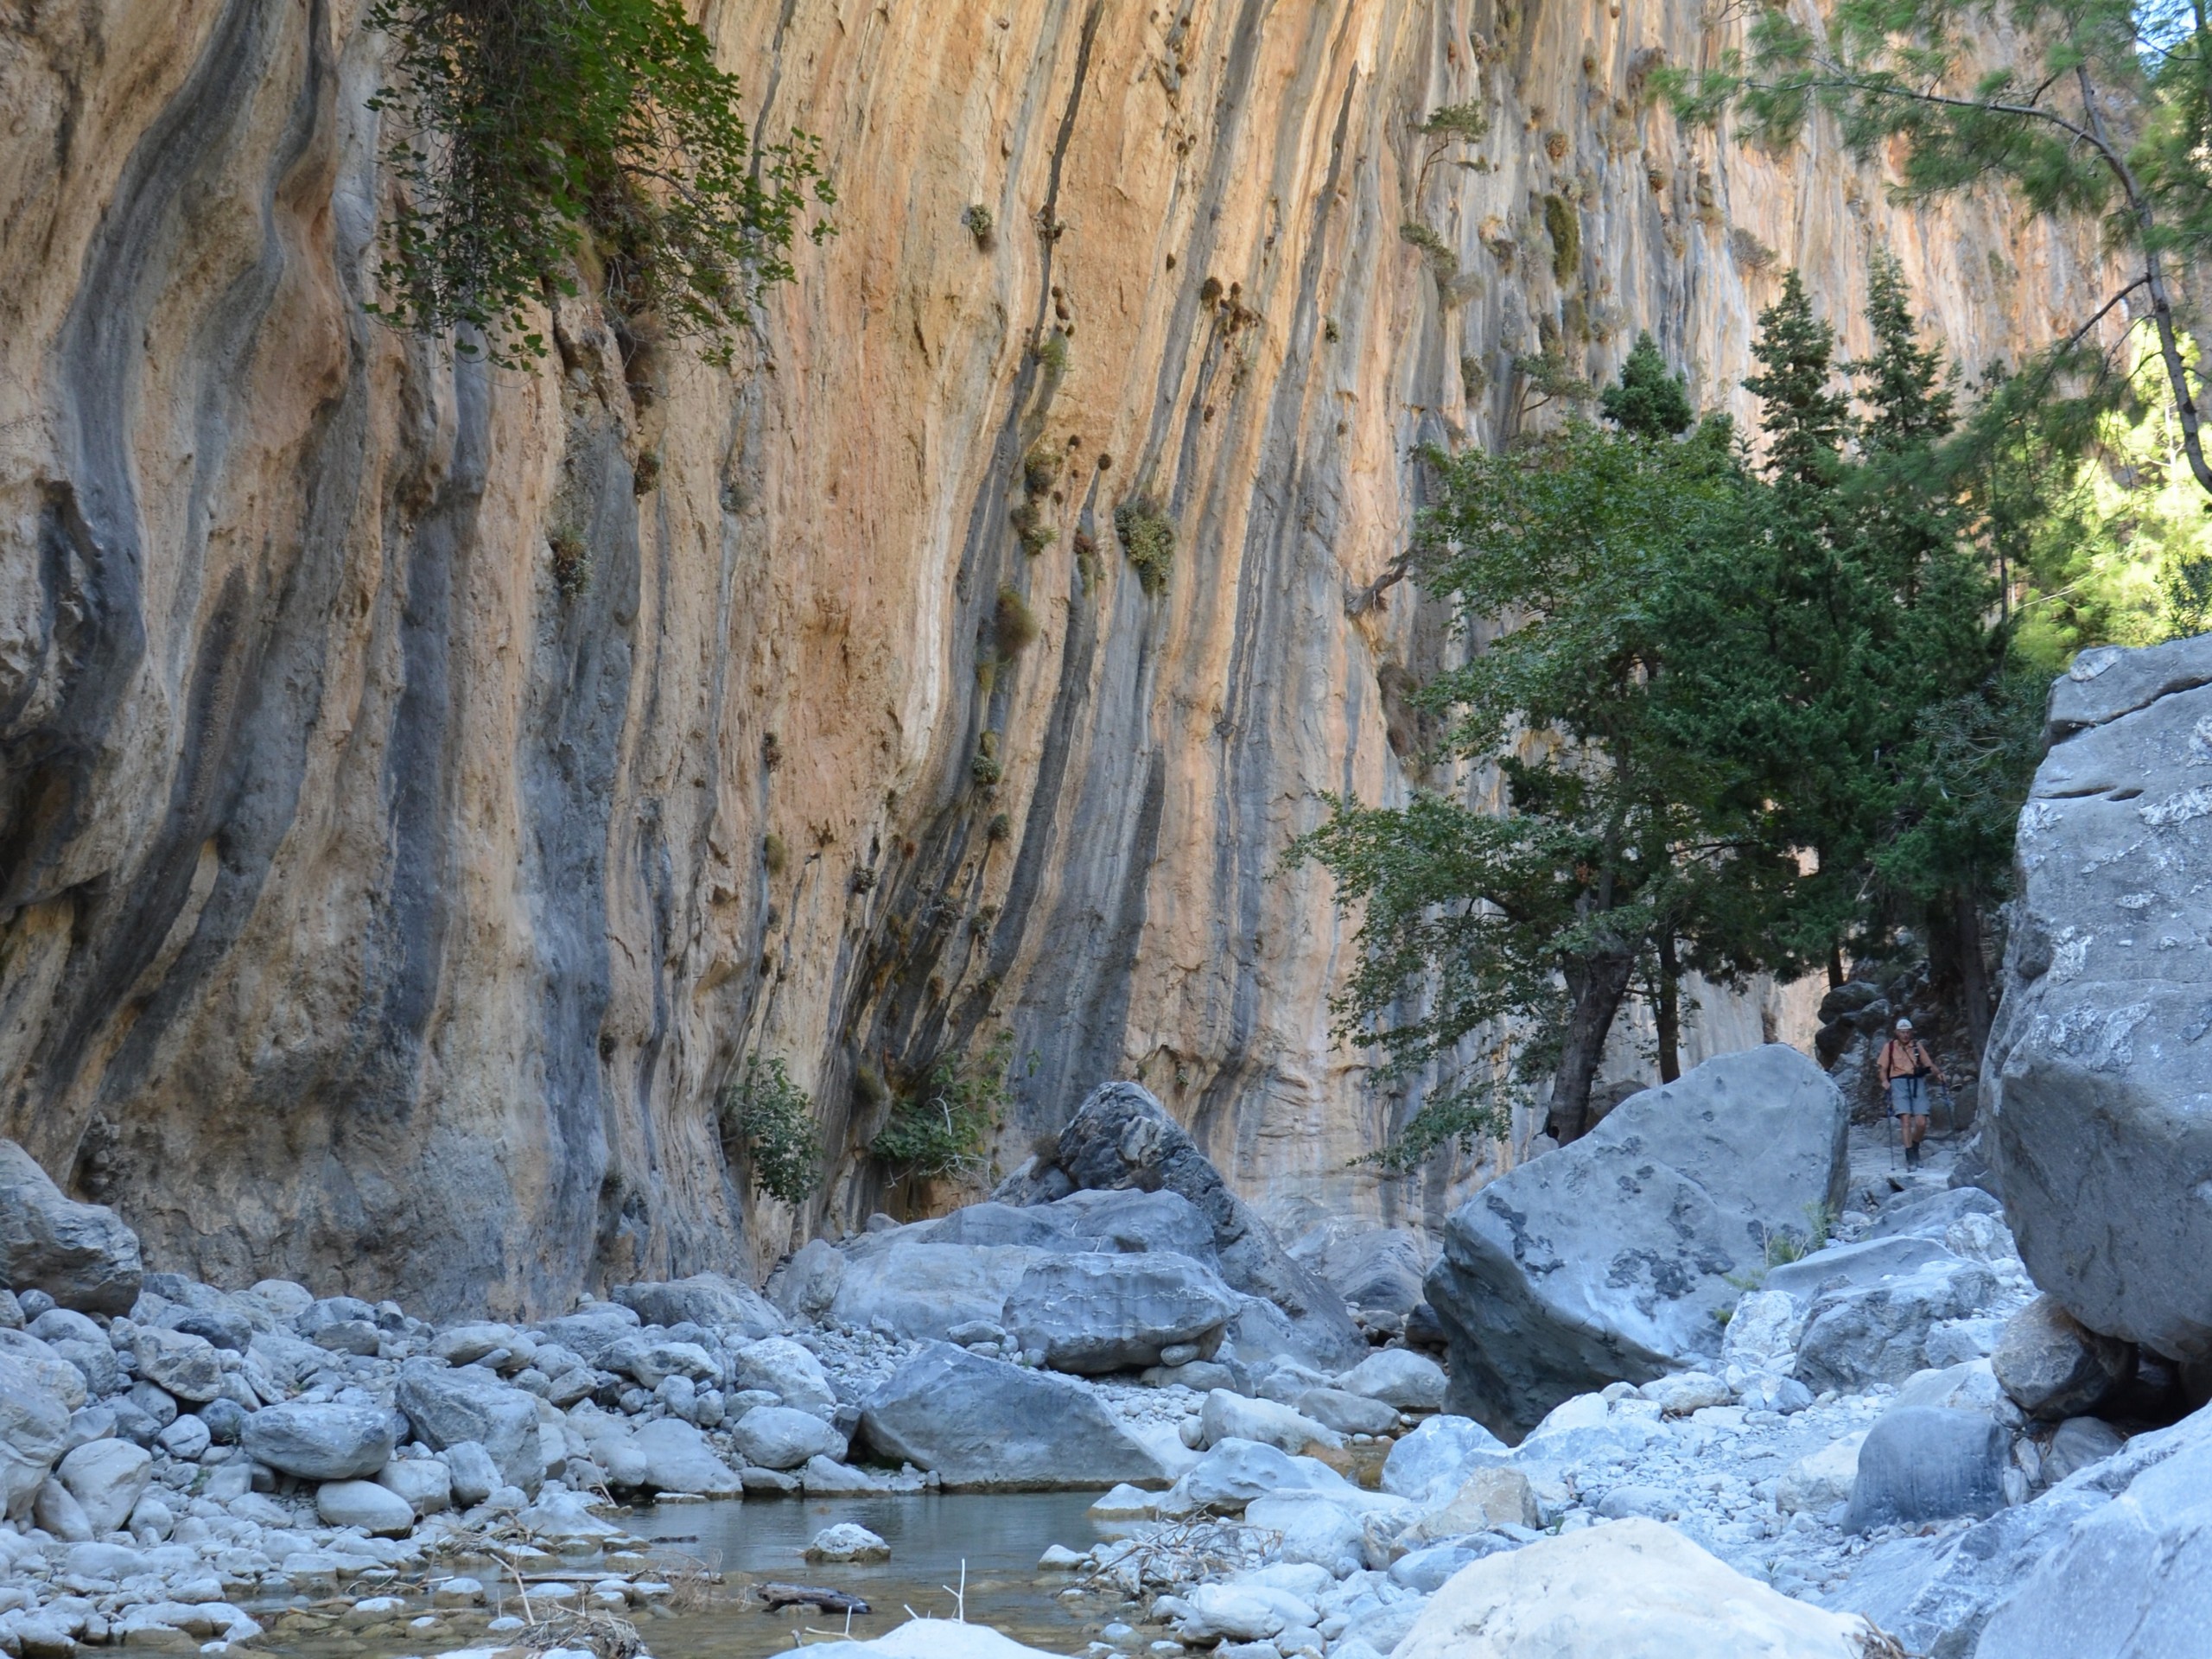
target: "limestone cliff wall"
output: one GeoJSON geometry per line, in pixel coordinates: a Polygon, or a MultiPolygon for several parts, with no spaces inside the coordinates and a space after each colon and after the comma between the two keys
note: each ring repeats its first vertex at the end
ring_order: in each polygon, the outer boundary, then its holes
{"type": "Polygon", "coordinates": [[[1355,616],[1347,601],[1400,550],[1422,488],[1416,445],[1506,436],[1525,397],[1510,361],[1555,335],[1599,374],[1649,326],[1714,401],[1734,398],[1755,313],[1793,262],[1831,307],[1859,291],[1872,249],[1903,257],[1931,325],[1969,365],[2047,335],[2086,281],[2082,255],[1980,204],[1906,213],[1821,138],[1782,156],[1681,130],[1640,93],[1654,64],[1707,62],[1731,38],[1700,0],[712,0],[703,16],[766,134],[822,133],[845,230],[775,296],[734,372],[661,348],[625,357],[588,307],[563,309],[556,357],[534,373],[474,366],[367,319],[382,43],[352,0],[92,0],[10,8],[0,35],[0,1124],[76,1191],[119,1204],[156,1262],[221,1279],[266,1271],[454,1308],[531,1309],[604,1279],[734,1262],[880,1201],[860,1148],[884,1101],[944,1046],[1011,1027],[1021,1054],[1007,1160],[1109,1074],[1141,1076],[1247,1190],[1421,1216],[1476,1170],[1389,1188],[1344,1167],[1406,1111],[1327,1038],[1325,1001],[1351,946],[1319,878],[1277,868],[1321,789],[1402,792],[1415,730],[1402,691],[1445,648],[1440,625],[1402,587],[1355,616]],[[712,1102],[739,1054],[782,1054],[818,1099],[840,1174],[815,1211],[755,1212],[730,1173],[712,1102]],[[1143,495],[1175,525],[1173,571],[1148,594],[1116,541],[1113,509],[1143,495]],[[1414,124],[1442,104],[1485,107],[1492,136],[1434,158],[1414,124]],[[1023,594],[1042,634],[1012,663],[985,670],[1001,588],[1023,594]],[[1027,454],[1065,458],[1034,504],[1039,552],[1017,537],[1027,454]],[[554,535],[588,548],[588,581],[556,580],[554,535]]]}

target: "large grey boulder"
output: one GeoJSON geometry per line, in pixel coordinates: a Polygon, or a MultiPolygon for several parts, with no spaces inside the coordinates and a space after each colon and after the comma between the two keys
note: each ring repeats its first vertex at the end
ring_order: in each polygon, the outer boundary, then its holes
{"type": "Polygon", "coordinates": [[[248,1457],[289,1476],[316,1481],[350,1479],[374,1475],[390,1460],[395,1444],[391,1414],[378,1407],[334,1402],[293,1402],[268,1406],[245,1417],[238,1439],[248,1457]]]}
{"type": "Polygon", "coordinates": [[[317,1510],[321,1520],[329,1527],[355,1527],[374,1535],[404,1536],[412,1529],[417,1513],[407,1498],[378,1483],[362,1480],[340,1480],[325,1483],[317,1491],[317,1510]]]}
{"type": "Polygon", "coordinates": [[[633,1310],[617,1303],[595,1303],[546,1323],[542,1328],[545,1339],[579,1356],[586,1363],[607,1369],[606,1362],[621,1344],[638,1337],[642,1322],[633,1310]]]}
{"type": "Polygon", "coordinates": [[[946,1217],[903,1230],[903,1236],[915,1242],[980,1244],[1017,1244],[1041,1249],[1076,1252],[1163,1253],[1186,1255],[1212,1265],[1216,1260],[1213,1230],[1203,1214],[1177,1192],[1108,1189],[1076,1192],[1053,1201],[1023,1206],[995,1200],[967,1206],[946,1217]]]}
{"type": "Polygon", "coordinates": [[[1424,1280],[1435,1252],[1410,1230],[1386,1227],[1367,1217],[1320,1215],[1285,1243],[1289,1255],[1338,1292],[1351,1306],[1371,1313],[1408,1314],[1425,1300],[1424,1280]]]}
{"type": "Polygon", "coordinates": [[[862,1411],[861,1431],[881,1456],[937,1472],[944,1487],[957,1490],[1075,1490],[1164,1482],[1166,1473],[1156,1455],[1128,1434],[1083,1384],[973,1355],[946,1343],[926,1343],[870,1396],[862,1411]]]}
{"type": "Polygon", "coordinates": [[[1977,1651],[1985,1659],[2187,1659],[2203,1653],[2212,1631],[2212,1452],[2201,1447],[2195,1455],[2172,1459],[2133,1482],[2124,1496],[2082,1522],[1989,1621],[1977,1651]]]}
{"type": "Polygon", "coordinates": [[[1675,1530],[1654,1521],[1633,1518],[1536,1541],[1520,1549],[1493,1554],[1463,1568],[1431,1597],[1395,1650],[1396,1659],[1536,1659],[1536,1656],[1668,1656],[1668,1659],[1860,1659],[1882,1650],[1860,1619],[1815,1608],[1743,1576],[1675,1530]]]}
{"type": "Polygon", "coordinates": [[[2212,1359],[2212,1207],[2202,1198],[2212,1166],[2212,943],[2203,918],[2212,909],[2212,634],[2138,652],[2086,651],[2052,691],[2049,728],[2054,740],[2020,816],[2017,847],[2019,887],[2009,928],[2002,1002],[1981,1071],[1984,1136],[2021,1255],[2035,1280],[2086,1327],[2191,1363],[2212,1359]]]}
{"type": "Polygon", "coordinates": [[[535,1398],[475,1368],[455,1370],[430,1359],[412,1359],[403,1363],[395,1401],[420,1440],[436,1451],[471,1440],[481,1446],[491,1457],[506,1483],[534,1496],[543,1478],[544,1466],[535,1398]]]}
{"type": "Polygon", "coordinates": [[[15,1520],[28,1515],[36,1492],[67,1446],[71,1408],[32,1365],[13,1355],[0,1352],[0,1514],[15,1520]]]}
{"type": "Polygon", "coordinates": [[[906,1229],[856,1241],[845,1254],[828,1318],[838,1325],[884,1331],[905,1339],[944,1339],[957,1327],[976,1322],[999,1323],[1007,1299],[1026,1274],[1049,1258],[1050,1253],[1031,1246],[944,1243],[909,1239],[906,1229]]]}
{"type": "Polygon", "coordinates": [[[225,1376],[218,1351],[203,1338],[161,1327],[141,1327],[132,1334],[133,1350],[139,1376],[181,1401],[204,1404],[223,1394],[225,1376]]]}
{"type": "Polygon", "coordinates": [[[1231,1390],[1217,1389],[1209,1392],[1201,1408],[1200,1445],[1208,1449],[1230,1440],[1269,1445],[1293,1455],[1303,1454],[1317,1446],[1333,1451],[1344,1444],[1339,1433],[1306,1417],[1291,1405],[1264,1399],[1248,1398],[1231,1390]]]}
{"type": "Polygon", "coordinates": [[[1160,1363],[1163,1349],[1188,1344],[1206,1358],[1217,1348],[1224,1328],[1239,1309],[1241,1300],[1211,1269],[1188,1257],[1166,1254],[1113,1255],[1087,1252],[1048,1256],[1026,1272],[1006,1299],[1000,1323],[1011,1333],[1016,1350],[1053,1369],[1080,1374],[1100,1374],[1160,1363]]]}
{"type": "Polygon", "coordinates": [[[1213,1445],[1198,1462],[1187,1469],[1158,1502],[1160,1514],[1178,1517],[1199,1512],[1231,1513],[1241,1511],[1255,1498],[1289,1491],[1317,1491],[1349,1501],[1358,1498],[1358,1489],[1329,1466],[1313,1458],[1287,1453],[1273,1445],[1233,1439],[1213,1445]]]}
{"type": "Polygon", "coordinates": [[[1810,1306],[1794,1367],[1796,1378],[1815,1389],[1858,1390],[1878,1382],[1898,1382],[1930,1366],[1929,1340],[1937,1326],[1974,1316],[1997,1296],[1998,1282],[1986,1266],[1955,1258],[1934,1262],[1919,1270],[1865,1286],[1843,1287],[1823,1294],[1810,1306]]]}
{"type": "Polygon", "coordinates": [[[752,1288],[717,1273],[703,1272],[684,1280],[616,1286],[612,1293],[614,1302],[632,1309],[645,1324],[671,1326],[688,1322],[704,1327],[735,1327],[749,1340],[781,1334],[788,1326],[779,1311],[752,1288]]]}
{"type": "Polygon", "coordinates": [[[2005,1506],[2004,1474],[2008,1464],[2010,1437],[1986,1415],[1968,1411],[1910,1407],[1888,1410],[1874,1424],[1859,1450],[1847,1522],[1847,1529],[1860,1533],[1895,1523],[1916,1523],[1966,1516],[1984,1518],[2005,1506]]]}
{"type": "Polygon", "coordinates": [[[793,1319],[818,1323],[831,1317],[832,1306],[846,1268],[846,1256],[826,1239],[812,1239],[771,1273],[764,1293],[774,1306],[793,1319]]]}
{"type": "Polygon", "coordinates": [[[60,1306],[86,1313],[127,1315],[138,1298],[143,1274],[137,1236],[108,1207],[68,1200],[22,1146],[0,1139],[0,1281],[16,1290],[43,1290],[60,1306]]]}
{"type": "Polygon", "coordinates": [[[790,1407],[754,1408],[740,1419],[730,1433],[731,1444],[748,1465],[779,1471],[798,1468],[817,1455],[840,1459],[847,1451],[845,1438],[821,1417],[790,1407]]]}
{"type": "Polygon", "coordinates": [[[1332,1372],[1357,1362],[1366,1347],[1340,1294],[1291,1257],[1262,1219],[1230,1190],[1218,1171],[1150,1092],[1135,1083],[1111,1083],[1091,1091],[1058,1140],[1053,1169],[1005,1184],[994,1197],[1027,1204],[1063,1197],[1062,1180],[1080,1191],[1135,1190],[1173,1192],[1206,1219],[1222,1277],[1235,1289],[1272,1303],[1287,1316],[1309,1360],[1332,1372]]]}
{"type": "Polygon", "coordinates": [[[1849,1244],[1833,1245],[1768,1271],[1761,1288],[1789,1294],[1802,1312],[1823,1293],[1871,1286],[1936,1264],[1949,1265],[1959,1259],[1940,1242],[1915,1235],[1867,1239],[1849,1244]]]}
{"type": "Polygon", "coordinates": [[[2137,1436],[2116,1452],[2071,1475],[2029,1503],[2002,1510],[1972,1529],[1940,1539],[1909,1538],[1869,1549],[1831,1604],[1865,1613],[1915,1654],[1937,1659],[2037,1659],[2047,1654],[2129,1656],[2129,1659],[2196,1654],[2190,1644],[2120,1649],[2089,1640],[2063,1649],[2036,1645],[2030,1615],[2052,1618],[2057,1629],[2069,1616],[2058,1607],[2075,1596],[2094,1600],[2102,1589],[2096,1541],[2124,1540],[2124,1548],[2112,1565],[2120,1609],[2103,1604],[2120,1639],[2139,1624],[2123,1611],[2130,1595],[2174,1596],[2177,1608],[2189,1608],[2190,1596],[2161,1581],[2161,1539],[2178,1547],[2177,1577],[2207,1580],[2202,1560],[2188,1562],[2191,1522],[2189,1494],[2212,1491],[2212,1410],[2204,1410],[2171,1428],[2137,1436]],[[2023,1600],[2005,1629],[1981,1638],[1995,1611],[2018,1597],[2023,1600]],[[2070,1540],[2090,1539],[2082,1554],[2065,1556],[2070,1540]],[[2044,1586],[2034,1602],[2024,1596],[2031,1579],[2044,1586]],[[2150,1478],[2171,1463],[2177,1470],[2162,1481],[2150,1478]]]}
{"type": "Polygon", "coordinates": [[[1997,1381],[2024,1413],[2041,1421],[2057,1421],[2093,1413],[2126,1383],[2135,1370],[2136,1353],[2128,1344],[2085,1329],[2052,1297],[2045,1294],[2008,1320],[1990,1360],[1997,1381]]]}
{"type": "Polygon", "coordinates": [[[79,1503],[95,1536],[120,1529],[145,1491],[152,1475],[152,1459],[145,1450],[127,1441],[105,1438],[72,1449],[60,1462],[54,1476],[79,1503]]]}
{"type": "Polygon", "coordinates": [[[739,1347],[731,1357],[731,1382],[735,1389],[767,1390],[779,1395],[783,1404],[826,1419],[835,1414],[837,1402],[834,1389],[818,1358],[812,1352],[789,1338],[772,1338],[739,1347]]]}
{"type": "MultiPolygon", "coordinates": [[[[715,1452],[711,1445],[696,1427],[675,1417],[664,1417],[640,1425],[630,1437],[630,1442],[642,1459],[642,1484],[658,1491],[698,1495],[725,1496],[741,1491],[741,1480],[715,1452]]],[[[810,1420],[817,1429],[823,1427],[817,1420],[810,1420]]]]}
{"type": "Polygon", "coordinates": [[[87,1390],[83,1371],[60,1355],[52,1346],[22,1331],[0,1330],[0,1355],[15,1359],[24,1367],[41,1388],[59,1397],[67,1409],[73,1412],[86,1402],[87,1390]]]}
{"type": "Polygon", "coordinates": [[[1105,1188],[1081,1190],[1024,1213],[1048,1216],[1066,1232],[1074,1248],[1094,1251],[1179,1254],[1217,1267],[1216,1233],[1206,1215],[1180,1192],[1166,1189],[1105,1188]]]}
{"type": "Polygon", "coordinates": [[[1379,1483],[1382,1491],[1409,1499],[1426,1508],[1448,1499],[1477,1469],[1497,1465],[1510,1455],[1503,1443],[1478,1423],[1465,1417],[1442,1415],[1428,1418],[1393,1446],[1385,1460],[1379,1483]]]}
{"type": "Polygon", "coordinates": [[[2002,1205],[1988,1193],[1972,1185],[1958,1185],[1933,1192],[1912,1192],[1882,1207],[1863,1236],[1869,1239],[1908,1236],[1942,1241],[1952,1225],[1973,1215],[1986,1215],[2002,1220],[2002,1205]]]}
{"type": "Polygon", "coordinates": [[[1444,1370],[1434,1360],[1408,1349],[1380,1350],[1335,1380],[1335,1388],[1402,1409],[1433,1411],[1441,1408],[1449,1382],[1444,1370]]]}
{"type": "Polygon", "coordinates": [[[1448,1220],[1442,1257],[1427,1278],[1428,1294],[1450,1340],[1451,1385],[1446,1408],[1510,1434],[1528,1429],[1562,1401],[1617,1380],[1644,1382],[1719,1346],[1719,1314],[1734,1306],[1744,1275],[1764,1266],[1770,1237],[1807,1235],[1814,1212],[1842,1198],[1847,1109],[1834,1085],[1813,1061],[1792,1048],[1772,1045],[1709,1060],[1672,1084],[1636,1095],[1581,1140],[1520,1166],[1484,1187],[1448,1220]]]}
{"type": "Polygon", "coordinates": [[[2043,1456],[2043,1478],[2055,1484],[2121,1451],[2126,1439],[2110,1425],[2094,1417],[2076,1417],[2061,1422],[2054,1432],[2043,1456]]]}
{"type": "Polygon", "coordinates": [[[1936,1539],[1913,1535],[1872,1546],[1856,1561],[1847,1585],[1827,1599],[1830,1606],[1860,1612],[1904,1645],[1905,1652],[1931,1659],[1971,1659],[1984,1625],[1993,1610],[2012,1593],[2082,1516],[2110,1501],[2105,1495],[2068,1485],[2024,1505],[2002,1510],[1963,1532],[1936,1539]]]}

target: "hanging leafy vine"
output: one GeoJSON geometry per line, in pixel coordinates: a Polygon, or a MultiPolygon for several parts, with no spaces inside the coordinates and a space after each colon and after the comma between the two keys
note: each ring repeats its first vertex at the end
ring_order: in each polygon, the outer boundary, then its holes
{"type": "Polygon", "coordinates": [[[834,228],[820,214],[836,200],[813,136],[795,130],[785,143],[754,149],[739,113],[737,79],[716,67],[709,39],[669,0],[374,0],[367,19],[392,41],[389,83],[368,102],[385,120],[384,158],[398,187],[378,270],[380,297],[367,308],[393,326],[429,334],[458,331],[461,351],[518,366],[544,355],[547,342],[531,321],[537,306],[588,281],[624,318],[650,319],[664,335],[696,340],[709,360],[725,362],[762,291],[794,276],[791,251],[802,233],[818,242],[834,228]]]}

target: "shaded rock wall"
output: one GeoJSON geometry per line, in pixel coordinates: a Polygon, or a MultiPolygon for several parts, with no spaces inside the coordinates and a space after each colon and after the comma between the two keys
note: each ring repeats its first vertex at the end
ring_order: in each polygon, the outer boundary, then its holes
{"type": "Polygon", "coordinates": [[[1323,1012],[1351,946],[1319,878],[1277,868],[1319,788],[1397,793],[1420,732],[1403,693],[1444,649],[1440,622],[1401,587],[1355,617],[1346,601],[1399,551],[1422,488],[1415,444],[1508,435],[1525,397],[1510,363],[1554,333],[1601,373],[1648,325],[1716,399],[1736,398],[1753,315],[1793,261],[1831,307],[1859,291],[1872,249],[1903,257],[1931,324],[1970,365],[2049,334],[2084,287],[2080,254],[1979,204],[1903,213],[1824,138],[1781,157],[1682,130],[1639,95],[1652,64],[1713,60],[1702,3],[1052,0],[714,0],[705,18],[766,133],[823,133],[845,232],[775,298],[735,373],[618,338],[587,306],[562,309],[556,358],[532,374],[474,367],[367,320],[381,47],[353,0],[92,0],[18,12],[0,60],[0,1122],[75,1192],[118,1204],[158,1266],[524,1312],[593,1283],[734,1261],[880,1198],[857,1147],[939,1048],[1009,1025],[1021,1051],[1008,1163],[1105,1076],[1141,1077],[1245,1189],[1439,1218],[1469,1169],[1397,1188],[1344,1169],[1412,1104],[1370,1091],[1323,1012]],[[712,1107],[736,1056],[779,1052],[816,1093],[841,1173],[815,1213],[747,1213],[712,1107]],[[1154,597],[1119,553],[1112,510],[1142,493],[1175,525],[1174,568],[1154,597]],[[1037,511],[1053,533],[1033,556],[1009,521],[1033,445],[1067,458],[1037,511]],[[1416,120],[1468,99],[1491,111],[1491,138],[1432,162],[1416,120]],[[1013,663],[982,671],[1000,588],[1023,594],[1043,633],[1013,663]],[[588,582],[556,581],[553,535],[588,547],[588,582]],[[1064,373],[1033,349],[1056,327],[1068,344],[1064,373]],[[987,733],[1002,781],[971,782],[987,733]]]}

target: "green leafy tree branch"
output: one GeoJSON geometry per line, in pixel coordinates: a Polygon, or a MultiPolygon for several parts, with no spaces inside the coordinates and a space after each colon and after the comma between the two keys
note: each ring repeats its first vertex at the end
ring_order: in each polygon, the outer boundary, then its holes
{"type": "Polygon", "coordinates": [[[709,39],[669,0],[374,0],[366,19],[391,41],[388,84],[368,101],[385,120],[383,158],[397,185],[371,312],[397,327],[435,335],[457,330],[459,350],[512,367],[543,356],[547,341],[531,319],[550,296],[576,294],[586,274],[620,316],[698,343],[709,360],[727,362],[763,290],[793,276],[791,251],[802,232],[819,241],[832,227],[817,214],[836,198],[820,166],[818,141],[802,132],[756,150],[740,115],[738,80],[717,67],[709,39]]]}
{"type": "Polygon", "coordinates": [[[1903,140],[1903,194],[1920,198],[1992,181],[2008,186],[2037,215],[2094,218],[2140,274],[2097,305],[2052,357],[2063,364],[2114,309],[2141,294],[2192,475],[2212,495],[2197,395],[2202,383],[2184,335],[2177,283],[2212,251],[2212,36],[2203,0],[1840,0],[1823,21],[1808,22],[1779,7],[1762,11],[1751,28],[1748,49],[1703,75],[1672,72],[1668,83],[1683,115],[1710,121],[1732,107],[1744,116],[1745,137],[1776,144],[1792,140],[1815,108],[1831,112],[1853,150],[1865,157],[1903,140]]]}

